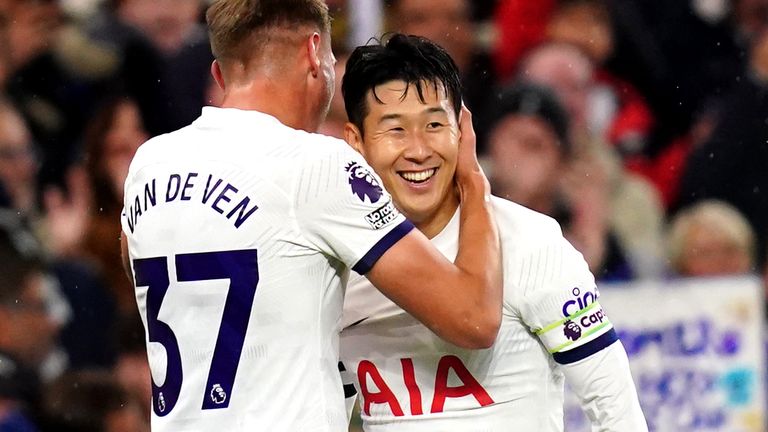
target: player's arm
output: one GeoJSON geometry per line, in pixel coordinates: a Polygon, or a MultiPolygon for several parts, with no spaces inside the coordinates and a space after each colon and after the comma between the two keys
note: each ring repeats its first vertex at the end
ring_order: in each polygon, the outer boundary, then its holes
{"type": "Polygon", "coordinates": [[[502,285],[500,247],[498,233],[492,213],[490,197],[490,186],[477,161],[475,150],[475,137],[469,111],[463,108],[460,122],[461,136],[456,180],[461,200],[461,211],[459,248],[455,263],[450,262],[417,230],[413,230],[388,249],[365,275],[384,294],[423,323],[441,338],[464,348],[486,348],[494,343],[501,321],[502,285]]]}
{"type": "Polygon", "coordinates": [[[567,382],[579,400],[583,410],[597,430],[608,432],[647,432],[648,428],[639,404],[635,386],[630,371],[627,355],[620,341],[616,342],[582,360],[562,366],[562,370],[567,382]]]}
{"type": "MultiPolygon", "coordinates": [[[[599,303],[599,293],[596,288],[594,279],[584,259],[560,234],[556,226],[557,235],[549,241],[544,240],[535,253],[540,257],[534,270],[539,276],[526,286],[521,283],[527,293],[519,302],[524,321],[529,325],[560,366],[566,378],[596,430],[607,432],[646,432],[647,428],[630,371],[627,356],[606,313],[599,303]]],[[[530,274],[525,268],[517,267],[511,271],[530,274]]],[[[529,267],[532,260],[527,260],[529,267]]]]}

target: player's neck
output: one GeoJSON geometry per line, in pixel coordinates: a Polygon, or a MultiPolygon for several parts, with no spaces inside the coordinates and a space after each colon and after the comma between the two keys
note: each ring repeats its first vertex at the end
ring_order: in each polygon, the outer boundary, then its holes
{"type": "Polygon", "coordinates": [[[286,126],[315,133],[318,127],[313,120],[314,116],[308,110],[308,104],[305,96],[287,86],[276,86],[271,84],[254,81],[247,85],[230,88],[225,94],[220,105],[223,108],[235,108],[243,110],[255,110],[273,116],[286,126]]]}
{"type": "Polygon", "coordinates": [[[458,194],[454,192],[448,195],[435,210],[428,215],[420,217],[413,217],[406,215],[413,221],[415,225],[427,238],[431,239],[438,235],[445,228],[452,218],[459,206],[458,194]]]}

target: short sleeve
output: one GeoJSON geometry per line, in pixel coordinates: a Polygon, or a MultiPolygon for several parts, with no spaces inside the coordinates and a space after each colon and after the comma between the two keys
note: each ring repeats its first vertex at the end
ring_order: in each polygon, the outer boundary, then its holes
{"type": "Polygon", "coordinates": [[[307,156],[299,172],[295,189],[295,213],[303,235],[322,252],[335,257],[360,274],[366,274],[388,249],[413,229],[413,225],[396,209],[389,194],[381,185],[381,181],[364,159],[344,143],[338,144],[333,140],[319,145],[333,146],[328,150],[307,156]]]}
{"type": "Polygon", "coordinates": [[[557,363],[564,364],[574,363],[602,350],[616,341],[617,337],[612,324],[599,302],[599,294],[594,278],[581,254],[563,237],[560,236],[547,244],[543,244],[521,261],[520,265],[516,270],[522,275],[520,283],[524,290],[520,310],[523,320],[538,337],[557,363]]]}

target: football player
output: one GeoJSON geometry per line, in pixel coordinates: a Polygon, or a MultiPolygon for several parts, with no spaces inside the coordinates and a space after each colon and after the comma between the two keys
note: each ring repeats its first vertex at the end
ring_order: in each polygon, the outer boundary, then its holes
{"type": "MultiPolygon", "coordinates": [[[[504,281],[504,305],[501,329],[492,348],[472,352],[442,340],[407,312],[376,291],[364,277],[351,279],[345,300],[341,350],[343,367],[357,390],[365,431],[514,431],[563,432],[563,383],[565,377],[597,430],[623,432],[648,431],[630,373],[627,356],[600,302],[595,280],[582,256],[564,238],[555,220],[506,200],[491,197],[501,237],[504,281]]],[[[460,143],[464,132],[459,126],[461,100],[458,70],[449,55],[440,47],[424,38],[394,34],[382,43],[359,47],[349,57],[343,82],[343,93],[350,123],[345,128],[346,141],[369,161],[398,207],[448,258],[455,259],[460,238],[459,221],[465,210],[454,185],[460,143]]]]}

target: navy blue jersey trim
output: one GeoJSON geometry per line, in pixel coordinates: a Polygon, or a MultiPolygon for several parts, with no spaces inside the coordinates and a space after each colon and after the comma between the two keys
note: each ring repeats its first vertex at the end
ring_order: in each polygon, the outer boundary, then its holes
{"type": "Polygon", "coordinates": [[[359,274],[363,275],[367,273],[384,253],[407,234],[414,228],[413,224],[409,221],[405,220],[385,235],[356,263],[352,269],[359,274]]]}
{"type": "MultiPolygon", "coordinates": [[[[357,392],[353,384],[343,384],[344,395],[345,399],[351,398],[357,394],[357,392]]],[[[346,372],[346,369],[344,365],[340,360],[338,363],[338,368],[340,372],[346,372]]]]}
{"type": "Polygon", "coordinates": [[[344,395],[344,399],[348,399],[355,396],[357,392],[353,384],[345,384],[343,385],[344,395]]]}
{"type": "Polygon", "coordinates": [[[553,357],[556,362],[560,364],[568,364],[573,363],[588,357],[598,352],[616,342],[618,338],[614,328],[586,344],[568,351],[554,353],[553,357]]]}

